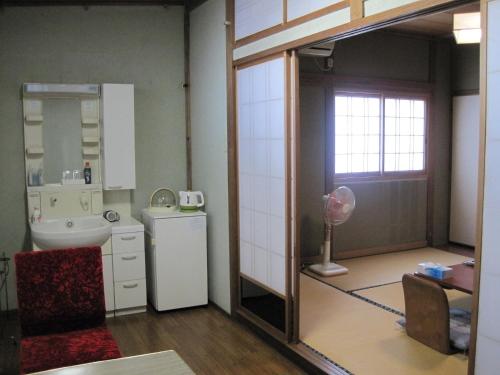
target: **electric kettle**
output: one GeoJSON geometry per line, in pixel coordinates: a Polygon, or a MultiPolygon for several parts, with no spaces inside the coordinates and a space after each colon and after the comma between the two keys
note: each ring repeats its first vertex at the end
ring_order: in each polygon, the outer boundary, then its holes
{"type": "Polygon", "coordinates": [[[200,209],[200,208],[204,206],[204,200],[203,193],[199,191],[180,191],[179,194],[180,199],[179,204],[181,211],[196,211],[200,209]]]}

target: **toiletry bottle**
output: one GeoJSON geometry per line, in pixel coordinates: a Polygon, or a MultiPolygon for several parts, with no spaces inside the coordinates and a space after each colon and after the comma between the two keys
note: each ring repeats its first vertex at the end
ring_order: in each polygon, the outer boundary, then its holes
{"type": "Polygon", "coordinates": [[[38,171],[34,169],[32,171],[32,186],[39,186],[39,178],[38,171]]]}
{"type": "Polygon", "coordinates": [[[31,166],[28,171],[28,186],[34,186],[33,176],[34,172],[33,168],[31,166]]]}
{"type": "Polygon", "coordinates": [[[38,170],[37,174],[38,176],[38,186],[43,186],[44,184],[43,173],[43,169],[40,167],[38,170]]]}
{"type": "Polygon", "coordinates": [[[84,173],[85,184],[91,184],[91,169],[90,164],[88,161],[85,163],[85,167],[83,171],[84,173]]]}

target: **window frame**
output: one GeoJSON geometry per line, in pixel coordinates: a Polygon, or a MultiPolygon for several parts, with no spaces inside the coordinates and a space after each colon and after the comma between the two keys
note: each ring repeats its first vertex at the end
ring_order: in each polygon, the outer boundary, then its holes
{"type": "Polygon", "coordinates": [[[397,82],[385,87],[383,84],[370,85],[356,84],[335,85],[328,91],[327,98],[326,122],[327,128],[326,134],[327,138],[326,147],[326,163],[328,178],[326,179],[336,183],[361,182],[366,181],[405,180],[424,179],[428,178],[430,166],[430,162],[429,131],[430,131],[432,94],[430,90],[420,87],[416,84],[402,82],[397,82]],[[338,95],[354,96],[363,97],[376,97],[380,99],[380,140],[379,171],[373,172],[335,173],[335,97],[338,95]],[[385,163],[385,99],[398,99],[421,100],[425,101],[424,136],[424,166],[423,170],[413,171],[384,171],[385,163]]]}

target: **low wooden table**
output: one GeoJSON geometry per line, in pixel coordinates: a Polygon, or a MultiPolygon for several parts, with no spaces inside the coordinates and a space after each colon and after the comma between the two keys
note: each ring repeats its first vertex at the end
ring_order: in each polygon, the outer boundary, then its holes
{"type": "Polygon", "coordinates": [[[84,364],[39,372],[32,374],[47,375],[68,375],[72,374],[85,375],[144,375],[148,374],[169,375],[194,375],[194,373],[174,350],[160,352],[103,361],[84,364]]]}
{"type": "Polygon", "coordinates": [[[469,294],[473,294],[474,267],[463,265],[465,264],[458,264],[450,266],[453,270],[453,277],[446,279],[439,279],[422,274],[418,272],[415,273],[416,276],[436,282],[444,288],[451,289],[455,289],[463,292],[469,294]]]}

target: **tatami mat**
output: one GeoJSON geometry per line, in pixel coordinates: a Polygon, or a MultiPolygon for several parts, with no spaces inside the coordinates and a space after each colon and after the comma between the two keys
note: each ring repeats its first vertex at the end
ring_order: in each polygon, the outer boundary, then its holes
{"type": "Polygon", "coordinates": [[[300,334],[300,339],[308,345],[357,375],[399,374],[410,375],[430,374],[435,375],[465,375],[467,371],[467,357],[460,354],[450,356],[444,355],[408,337],[404,331],[399,328],[395,322],[398,316],[326,285],[305,275],[301,275],[300,334]]]}
{"type": "Polygon", "coordinates": [[[350,291],[397,282],[400,282],[404,273],[411,273],[416,270],[418,263],[429,261],[449,265],[458,264],[469,258],[463,256],[433,248],[429,247],[418,249],[391,253],[369,256],[338,261],[338,263],[348,268],[349,274],[330,277],[321,277],[307,270],[303,272],[326,283],[345,291],[350,291]]]}
{"type": "MultiPolygon", "coordinates": [[[[398,311],[404,314],[405,310],[404,295],[402,284],[403,283],[400,282],[361,290],[352,293],[355,295],[360,296],[398,311]]],[[[472,296],[456,290],[445,290],[448,297],[450,308],[460,308],[469,311],[471,311],[472,296]]]]}

